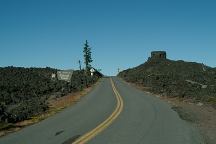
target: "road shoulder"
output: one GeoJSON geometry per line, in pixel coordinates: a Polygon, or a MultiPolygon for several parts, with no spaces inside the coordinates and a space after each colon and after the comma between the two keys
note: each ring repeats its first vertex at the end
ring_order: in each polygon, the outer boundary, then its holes
{"type": "Polygon", "coordinates": [[[216,109],[209,105],[201,103],[194,103],[190,100],[186,99],[173,98],[159,95],[158,94],[154,94],[149,92],[143,87],[142,86],[131,83],[126,82],[123,80],[125,83],[143,91],[149,95],[152,96],[156,97],[168,103],[172,108],[172,109],[178,113],[179,117],[187,122],[191,125],[197,128],[205,141],[206,144],[215,144],[216,142],[216,134],[215,136],[216,130],[216,109]]]}

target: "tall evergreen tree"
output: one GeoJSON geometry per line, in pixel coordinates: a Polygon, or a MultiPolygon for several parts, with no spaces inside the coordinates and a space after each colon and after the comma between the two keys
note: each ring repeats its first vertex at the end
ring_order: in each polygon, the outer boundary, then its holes
{"type": "Polygon", "coordinates": [[[86,70],[89,70],[91,68],[91,64],[89,64],[93,61],[91,55],[91,49],[89,45],[87,39],[84,45],[84,51],[83,49],[84,57],[84,62],[86,66],[86,70]]]}

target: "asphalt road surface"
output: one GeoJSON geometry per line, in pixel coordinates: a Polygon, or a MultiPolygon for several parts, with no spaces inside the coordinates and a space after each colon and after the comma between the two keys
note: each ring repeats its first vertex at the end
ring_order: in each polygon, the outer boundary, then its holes
{"type": "Polygon", "coordinates": [[[115,77],[112,77],[115,86],[109,78],[103,78],[99,84],[91,92],[75,105],[67,108],[61,112],[49,118],[31,126],[25,128],[20,131],[10,134],[4,137],[0,138],[0,144],[61,144],[84,143],[79,139],[88,139],[87,143],[90,144],[203,144],[202,139],[197,130],[188,123],[180,119],[177,113],[173,111],[169,105],[155,97],[149,95],[127,84],[121,80],[115,77]]]}

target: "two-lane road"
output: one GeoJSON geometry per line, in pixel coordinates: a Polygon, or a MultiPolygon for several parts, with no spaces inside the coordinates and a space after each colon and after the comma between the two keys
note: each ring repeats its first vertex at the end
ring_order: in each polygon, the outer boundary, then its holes
{"type": "Polygon", "coordinates": [[[32,126],[27,127],[20,131],[1,138],[0,139],[0,144],[70,144],[75,141],[80,144],[86,142],[90,144],[203,144],[201,138],[196,129],[192,127],[184,121],[179,118],[176,112],[173,111],[168,104],[160,100],[130,86],[121,80],[113,76],[113,82],[108,78],[103,78],[97,87],[95,87],[93,91],[86,96],[79,102],[77,104],[66,109],[60,113],[32,126]]]}

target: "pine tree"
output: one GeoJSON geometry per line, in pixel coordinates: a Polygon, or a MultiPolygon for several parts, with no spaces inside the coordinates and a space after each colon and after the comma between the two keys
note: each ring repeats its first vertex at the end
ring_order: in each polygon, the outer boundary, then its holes
{"type": "Polygon", "coordinates": [[[86,66],[86,70],[88,71],[91,67],[91,64],[89,64],[93,61],[91,55],[91,49],[89,45],[87,39],[84,45],[84,51],[83,49],[84,57],[84,62],[86,66]]]}

